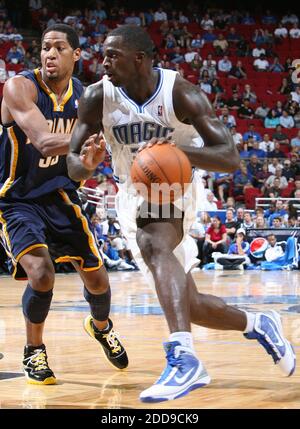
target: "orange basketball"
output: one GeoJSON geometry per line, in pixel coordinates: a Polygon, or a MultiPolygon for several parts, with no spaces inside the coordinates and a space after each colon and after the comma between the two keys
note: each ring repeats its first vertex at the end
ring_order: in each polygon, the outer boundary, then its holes
{"type": "Polygon", "coordinates": [[[191,182],[192,174],[192,170],[190,162],[184,152],[177,147],[167,143],[162,144],[156,144],[139,152],[134,160],[131,169],[131,176],[133,184],[141,195],[147,200],[157,204],[166,204],[174,201],[183,195],[187,187],[191,182]]]}

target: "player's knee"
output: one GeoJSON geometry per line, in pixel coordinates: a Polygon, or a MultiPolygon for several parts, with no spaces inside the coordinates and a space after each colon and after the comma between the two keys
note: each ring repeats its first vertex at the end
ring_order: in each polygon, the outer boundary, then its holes
{"type": "Polygon", "coordinates": [[[53,266],[47,263],[42,263],[40,264],[33,264],[31,268],[27,273],[29,281],[33,289],[40,291],[48,291],[53,289],[54,283],[55,274],[53,266]]]}
{"type": "Polygon", "coordinates": [[[162,261],[164,257],[164,253],[170,253],[170,251],[166,252],[165,249],[165,244],[161,240],[157,240],[151,235],[144,232],[139,232],[137,235],[137,243],[141,251],[143,258],[147,264],[151,266],[158,266],[161,261],[162,261]]]}
{"type": "Polygon", "coordinates": [[[102,271],[100,270],[94,273],[94,275],[90,276],[84,280],[85,287],[93,294],[102,294],[106,292],[109,288],[109,283],[108,276],[105,270],[103,269],[102,271]]]}

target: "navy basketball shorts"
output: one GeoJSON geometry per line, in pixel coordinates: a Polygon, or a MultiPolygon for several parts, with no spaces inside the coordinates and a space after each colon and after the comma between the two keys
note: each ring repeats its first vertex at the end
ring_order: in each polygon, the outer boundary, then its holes
{"type": "Polygon", "coordinates": [[[36,248],[43,247],[48,249],[52,259],[56,262],[67,262],[76,261],[83,271],[91,271],[99,269],[103,264],[89,221],[82,211],[79,197],[75,191],[70,192],[59,190],[55,192],[36,199],[23,201],[19,200],[0,199],[0,209],[1,237],[10,260],[12,276],[17,280],[23,280],[28,277],[19,262],[23,255],[36,248]]]}

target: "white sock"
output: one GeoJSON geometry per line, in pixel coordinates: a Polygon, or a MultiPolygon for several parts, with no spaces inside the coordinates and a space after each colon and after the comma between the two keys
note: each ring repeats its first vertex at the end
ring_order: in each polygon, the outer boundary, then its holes
{"type": "Polygon", "coordinates": [[[191,332],[182,331],[180,332],[175,332],[171,334],[170,333],[169,341],[178,341],[182,346],[192,349],[190,350],[194,350],[193,339],[191,332]]]}
{"type": "Polygon", "coordinates": [[[244,333],[248,333],[253,331],[255,322],[255,317],[256,317],[255,313],[245,311],[245,313],[247,318],[247,322],[246,329],[245,327],[244,333]]]}

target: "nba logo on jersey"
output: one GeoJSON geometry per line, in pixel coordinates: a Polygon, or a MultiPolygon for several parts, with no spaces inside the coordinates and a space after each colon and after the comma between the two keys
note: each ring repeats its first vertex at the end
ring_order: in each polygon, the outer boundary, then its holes
{"type": "Polygon", "coordinates": [[[74,103],[76,110],[78,107],[78,101],[76,98],[74,103]]]}
{"type": "Polygon", "coordinates": [[[162,116],[163,114],[163,109],[162,105],[158,105],[158,116],[162,116]]]}

